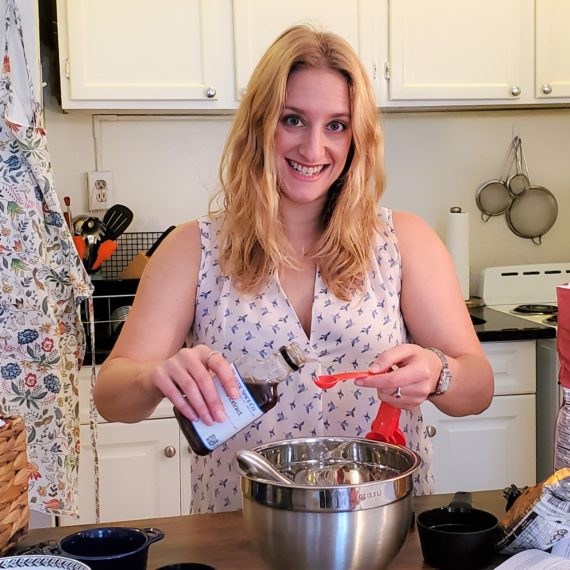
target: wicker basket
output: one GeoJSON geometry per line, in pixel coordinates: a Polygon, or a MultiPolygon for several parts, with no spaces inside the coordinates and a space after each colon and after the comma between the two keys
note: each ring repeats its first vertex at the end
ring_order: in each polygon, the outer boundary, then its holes
{"type": "Polygon", "coordinates": [[[0,556],[4,555],[11,547],[15,546],[19,538],[27,532],[29,520],[28,493],[28,475],[26,437],[25,425],[21,417],[17,416],[12,418],[0,418],[0,556]]]}

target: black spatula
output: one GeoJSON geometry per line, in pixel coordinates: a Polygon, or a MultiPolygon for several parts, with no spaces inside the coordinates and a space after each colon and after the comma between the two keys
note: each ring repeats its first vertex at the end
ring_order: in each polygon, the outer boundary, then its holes
{"type": "Polygon", "coordinates": [[[132,221],[134,216],[132,211],[127,207],[120,204],[112,205],[104,215],[103,222],[106,229],[104,239],[116,240],[127,228],[132,221]]]}

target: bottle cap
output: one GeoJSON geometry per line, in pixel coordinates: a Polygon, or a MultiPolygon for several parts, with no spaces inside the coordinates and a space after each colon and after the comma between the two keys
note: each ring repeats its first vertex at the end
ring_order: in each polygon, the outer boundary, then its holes
{"type": "Polygon", "coordinates": [[[306,362],[306,358],[301,349],[297,343],[294,342],[287,345],[280,347],[279,351],[289,366],[295,371],[299,370],[300,367],[306,362]]]}

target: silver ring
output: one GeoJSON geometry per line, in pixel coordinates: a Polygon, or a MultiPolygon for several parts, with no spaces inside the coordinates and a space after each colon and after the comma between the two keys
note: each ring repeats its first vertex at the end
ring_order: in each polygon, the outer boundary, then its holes
{"type": "Polygon", "coordinates": [[[213,355],[217,355],[221,354],[221,352],[216,350],[212,350],[208,355],[205,361],[205,364],[208,365],[208,363],[211,357],[215,356],[213,355]]]}
{"type": "Polygon", "coordinates": [[[398,385],[396,392],[394,393],[394,397],[398,399],[401,399],[402,397],[401,387],[399,386],[398,385]]]}

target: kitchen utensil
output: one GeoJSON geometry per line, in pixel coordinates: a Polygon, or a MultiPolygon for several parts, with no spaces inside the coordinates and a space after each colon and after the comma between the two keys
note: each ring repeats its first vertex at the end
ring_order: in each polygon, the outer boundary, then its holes
{"type": "Polygon", "coordinates": [[[371,430],[366,436],[367,439],[386,442],[406,446],[406,440],[405,436],[399,427],[399,423],[401,410],[392,406],[383,400],[381,402],[377,415],[372,423],[371,430]]]}
{"type": "Polygon", "coordinates": [[[519,196],[531,188],[526,161],[522,147],[522,140],[516,136],[513,142],[515,149],[515,158],[516,172],[509,178],[507,183],[509,190],[513,196],[519,196]]]}
{"type": "Polygon", "coordinates": [[[158,247],[167,236],[167,235],[173,231],[176,227],[175,225],[172,225],[163,232],[159,237],[146,252],[146,257],[150,258],[151,257],[158,247]]]}
{"type": "Polygon", "coordinates": [[[78,235],[73,235],[72,238],[76,248],[78,254],[81,260],[82,258],[82,261],[85,257],[87,247],[84,238],[78,235]]]}
{"type": "Polygon", "coordinates": [[[65,220],[71,232],[72,231],[73,233],[72,224],[72,217],[70,207],[70,199],[69,195],[64,197],[64,202],[66,207],[66,211],[63,213],[64,215],[65,220]]]}
{"type": "Polygon", "coordinates": [[[100,242],[103,238],[106,233],[106,227],[104,223],[98,218],[94,216],[91,216],[84,219],[80,227],[80,235],[86,238],[92,238],[91,242],[100,242]]]}
{"type": "Polygon", "coordinates": [[[81,235],[81,231],[82,225],[89,217],[90,216],[83,215],[79,215],[72,218],[72,233],[75,235],[81,235]]]}
{"type": "Polygon", "coordinates": [[[90,570],[88,566],[82,562],[64,557],[48,555],[26,555],[24,556],[17,556],[0,558],[0,569],[29,568],[33,568],[37,570],[50,570],[54,569],[75,570],[90,570]]]}
{"type": "Polygon", "coordinates": [[[127,206],[119,204],[117,204],[110,207],[105,214],[103,218],[103,222],[106,229],[104,237],[106,239],[115,240],[125,231],[132,221],[134,216],[132,211],[127,206]]]}
{"type": "Polygon", "coordinates": [[[557,200],[551,192],[542,186],[533,186],[519,196],[515,198],[506,213],[507,224],[513,233],[520,237],[532,240],[535,244],[540,245],[542,236],[550,230],[556,221],[558,214],[558,207],[557,200]]]}
{"type": "Polygon", "coordinates": [[[93,263],[92,270],[97,270],[101,266],[103,262],[107,261],[115,251],[117,248],[117,242],[113,240],[108,239],[99,244],[97,251],[95,262],[93,263]]]}
{"type": "Polygon", "coordinates": [[[49,553],[78,560],[88,565],[91,570],[146,570],[149,546],[165,537],[164,533],[156,528],[102,527],[95,527],[74,533],[65,537],[54,545],[44,547],[49,553]]]}
{"type": "Polygon", "coordinates": [[[113,310],[110,317],[112,332],[118,336],[121,330],[123,325],[126,320],[131,309],[131,305],[123,305],[113,310]]]}
{"type": "Polygon", "coordinates": [[[495,546],[499,538],[498,521],[494,515],[488,512],[473,508],[471,504],[471,493],[459,492],[454,495],[452,502],[448,506],[424,511],[417,516],[417,526],[424,560],[433,567],[448,570],[454,570],[460,568],[464,570],[477,570],[490,564],[495,552],[495,546]]]}
{"type": "Polygon", "coordinates": [[[492,179],[482,184],[476,191],[476,203],[481,213],[482,220],[486,222],[492,217],[505,213],[509,206],[513,198],[507,182],[509,173],[512,169],[516,149],[514,140],[509,147],[503,166],[501,174],[498,179],[492,179]]]}
{"type": "MultiPolygon", "coordinates": [[[[406,441],[405,436],[399,427],[400,409],[394,407],[386,402],[382,401],[378,411],[377,415],[372,423],[372,429],[365,438],[401,445],[406,445],[406,441]]],[[[353,371],[328,375],[320,375],[316,377],[315,384],[319,387],[325,389],[333,387],[337,382],[366,377],[372,375],[367,371],[353,371]]]]}
{"type": "Polygon", "coordinates": [[[256,478],[267,479],[273,482],[288,485],[293,485],[292,480],[282,474],[262,455],[254,451],[246,450],[241,450],[236,453],[236,459],[239,466],[243,472],[256,478]]]}
{"type": "Polygon", "coordinates": [[[317,376],[315,380],[315,384],[319,387],[325,389],[331,388],[341,381],[367,377],[367,376],[372,375],[367,371],[353,371],[349,372],[338,373],[329,375],[321,375],[317,376]]]}
{"type": "Polygon", "coordinates": [[[477,206],[481,212],[481,217],[484,222],[488,221],[491,217],[500,215],[506,212],[511,202],[512,197],[505,181],[500,179],[487,181],[476,190],[476,202],[477,206]]]}
{"type": "Polygon", "coordinates": [[[301,484],[284,485],[257,478],[242,472],[241,483],[244,500],[242,514],[250,539],[261,556],[271,568],[288,569],[367,570],[386,567],[399,551],[407,535],[412,518],[411,497],[414,474],[420,466],[420,457],[410,450],[399,446],[359,438],[337,437],[315,437],[278,441],[253,448],[284,474],[320,474],[319,470],[329,467],[331,471],[343,473],[340,467],[346,466],[348,474],[353,475],[355,466],[359,466],[368,482],[353,484],[311,484],[310,479],[301,484]]]}

